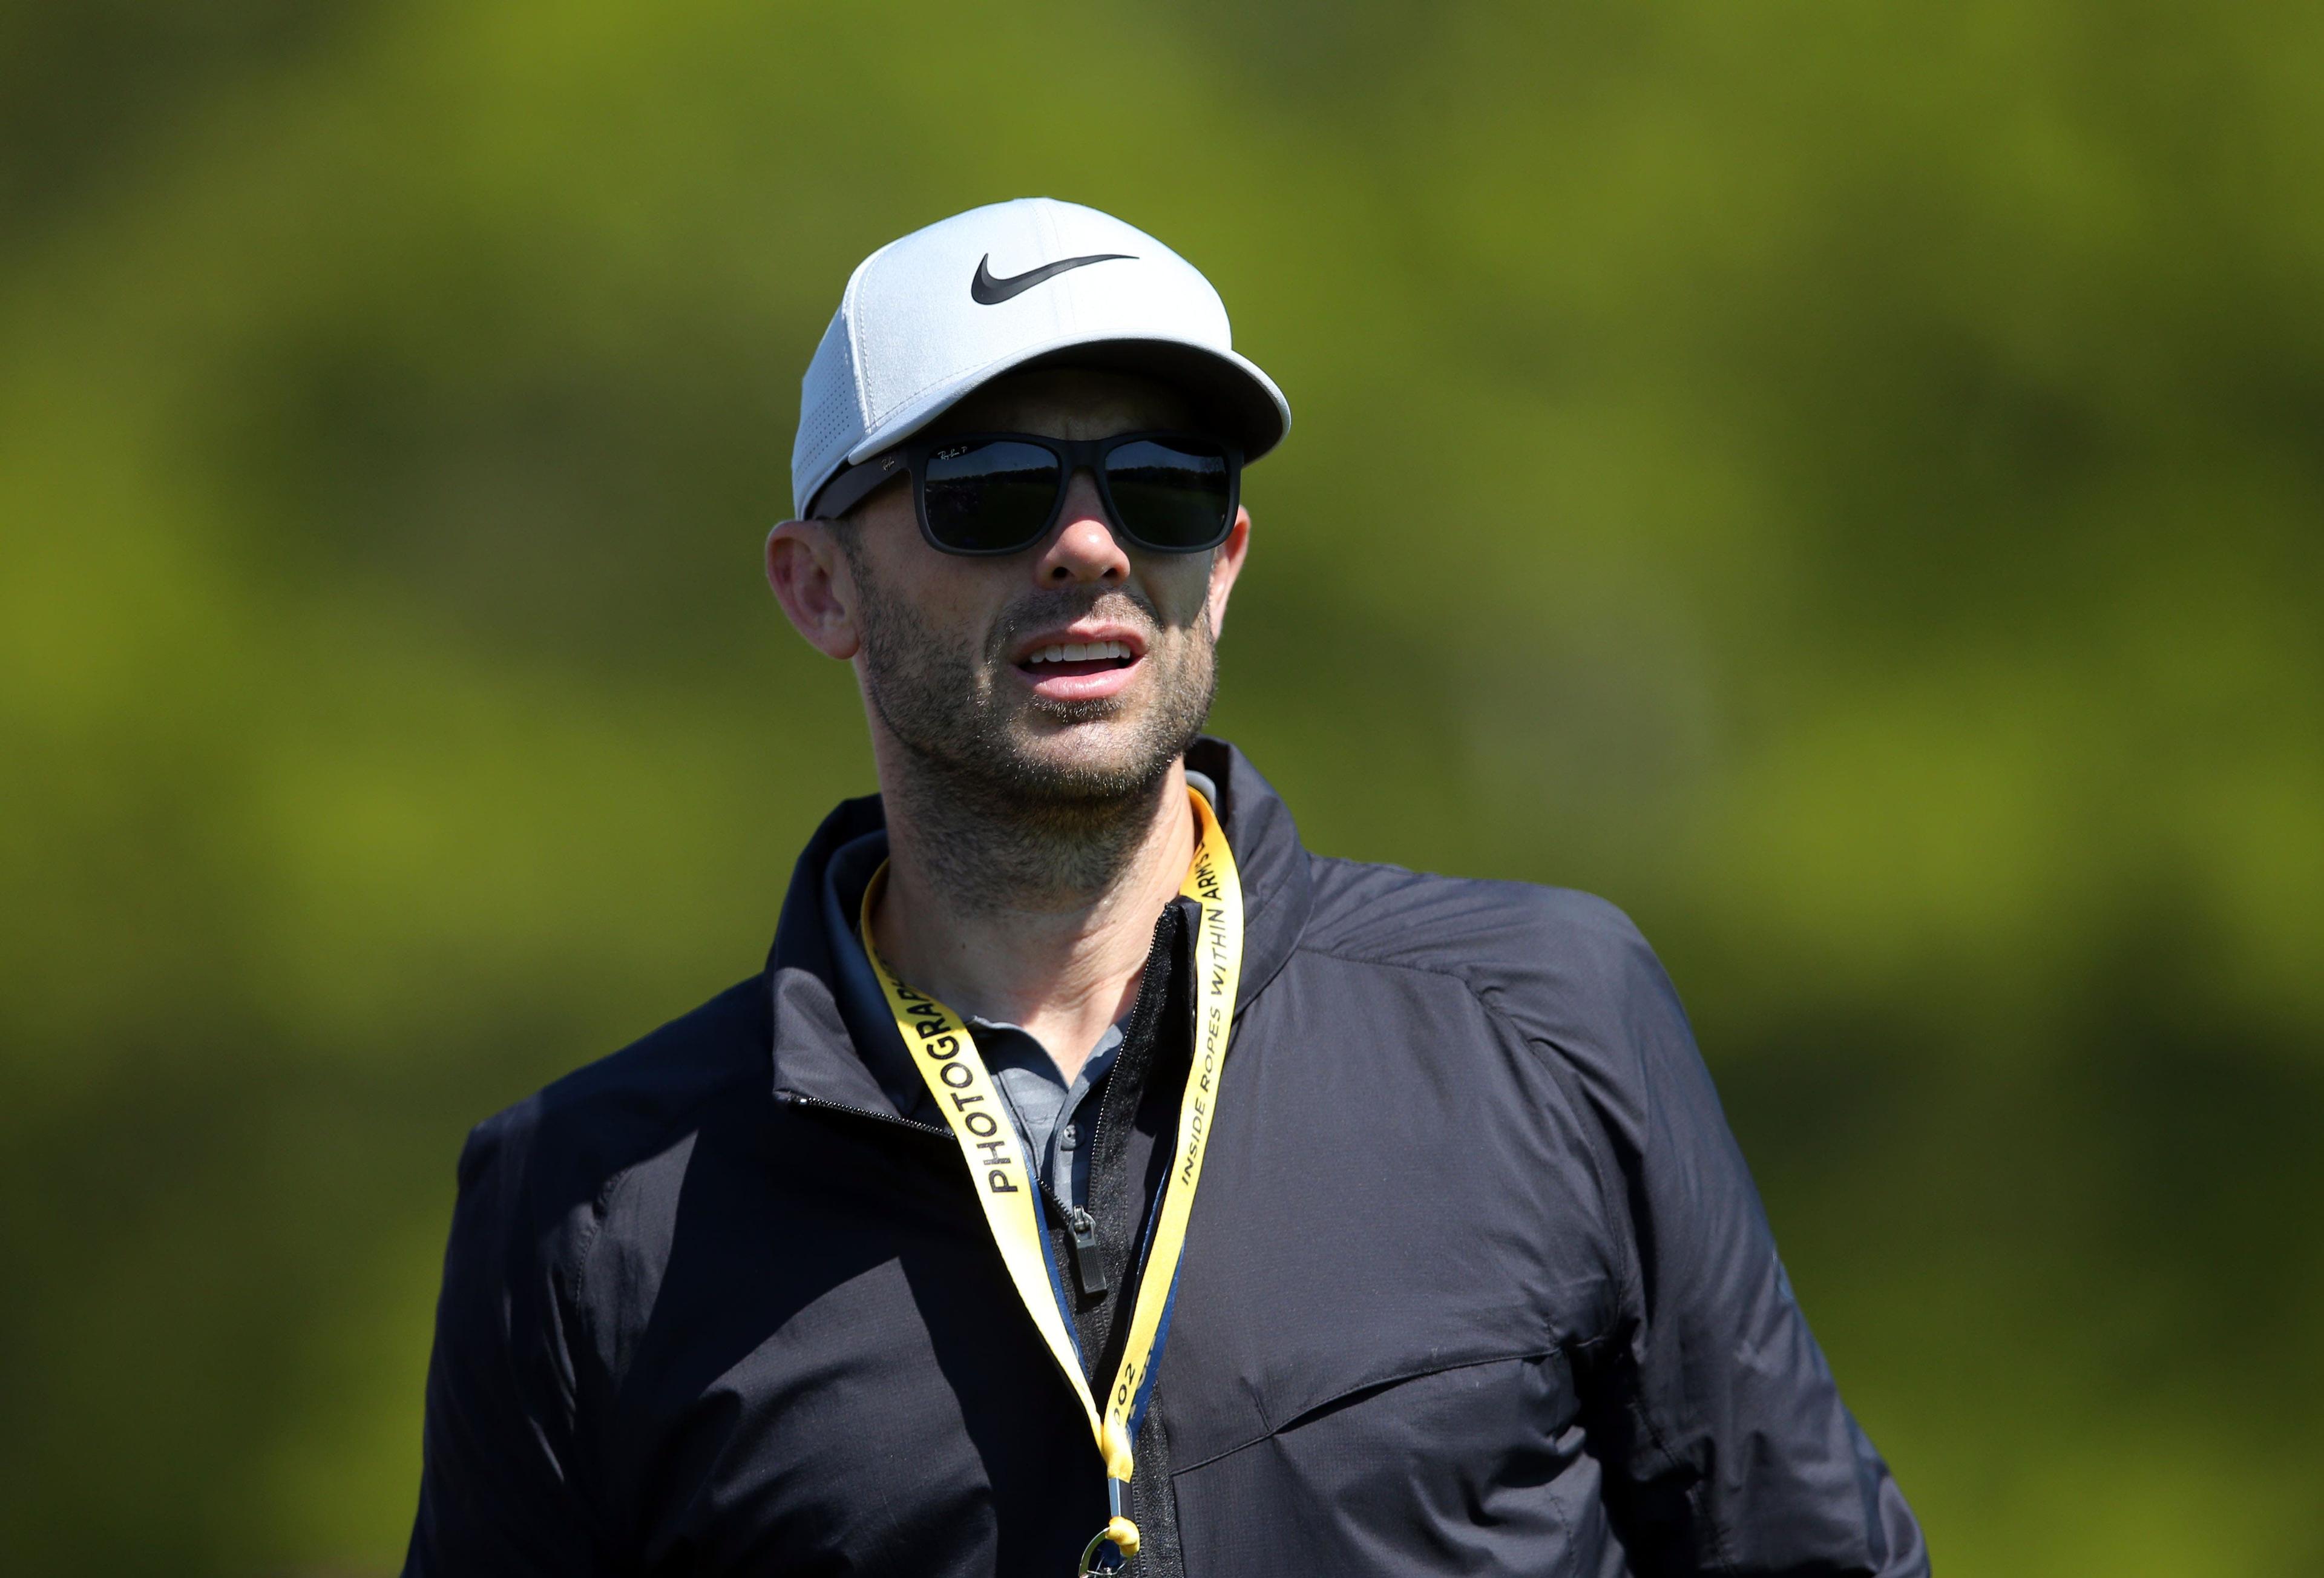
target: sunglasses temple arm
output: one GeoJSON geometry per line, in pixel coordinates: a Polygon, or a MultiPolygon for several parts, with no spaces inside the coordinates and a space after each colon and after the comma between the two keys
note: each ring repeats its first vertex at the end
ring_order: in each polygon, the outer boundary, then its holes
{"type": "Polygon", "coordinates": [[[808,503],[807,519],[833,519],[844,514],[886,483],[909,475],[909,468],[899,457],[876,457],[841,471],[823,484],[808,503]]]}

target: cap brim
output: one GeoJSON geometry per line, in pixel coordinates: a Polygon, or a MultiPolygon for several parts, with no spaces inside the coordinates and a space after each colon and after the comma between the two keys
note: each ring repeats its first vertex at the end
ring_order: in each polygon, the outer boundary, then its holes
{"type": "Polygon", "coordinates": [[[847,465],[858,464],[919,431],[978,389],[1004,374],[1042,367],[1068,366],[1123,370],[1151,376],[1185,393],[1194,404],[1198,420],[1242,448],[1247,461],[1265,454],[1281,441],[1291,425],[1288,403],[1273,381],[1244,355],[1205,344],[1156,336],[1065,341],[1030,347],[927,392],[862,438],[846,455],[847,465]]]}
{"type": "Polygon", "coordinates": [[[1185,394],[1194,406],[1198,422],[1240,446],[1248,461],[1271,450],[1286,434],[1291,420],[1287,401],[1270,378],[1244,356],[1205,346],[1163,339],[1112,339],[1061,347],[1016,364],[1011,373],[1046,366],[1087,367],[1130,372],[1151,377],[1185,394]]]}

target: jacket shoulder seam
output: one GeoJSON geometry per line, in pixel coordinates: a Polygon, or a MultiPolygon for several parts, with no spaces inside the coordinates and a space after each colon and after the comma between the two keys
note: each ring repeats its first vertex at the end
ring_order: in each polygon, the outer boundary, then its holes
{"type": "MultiPolygon", "coordinates": [[[[1367,956],[1303,943],[1296,951],[1353,964],[1407,971],[1456,981],[1487,1018],[1530,1050],[1591,1130],[1591,1137],[1585,1148],[1592,1177],[1604,1201],[1624,1197],[1609,1170],[1602,1127],[1586,1097],[1572,1088],[1554,1041],[1530,1033],[1489,998],[1488,989],[1480,985],[1465,969],[1367,956]]],[[[1642,1296],[1644,1277],[1626,1241],[1618,1259],[1624,1299],[1635,1301],[1642,1296]]]]}
{"type": "MultiPolygon", "coordinates": [[[[657,1150],[613,1168],[595,1186],[588,1197],[589,1208],[586,1220],[579,1224],[569,1247],[557,1257],[561,1264],[549,1269],[577,1326],[594,1333],[595,1323],[586,1287],[587,1272],[615,1195],[630,1177],[657,1150]]],[[[680,1132],[689,1120],[716,1101],[724,1089],[725,1082],[718,1082],[712,1090],[705,1091],[673,1110],[659,1127],[680,1132]]],[[[576,1388],[576,1415],[579,1397],[576,1388]]]]}

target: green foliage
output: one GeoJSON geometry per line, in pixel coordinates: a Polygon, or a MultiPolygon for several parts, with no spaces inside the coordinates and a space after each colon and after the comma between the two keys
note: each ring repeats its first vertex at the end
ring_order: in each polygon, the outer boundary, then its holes
{"type": "Polygon", "coordinates": [[[1819,1333],[1953,1572],[2286,1575],[2324,1568],[2314,1487],[2324,1466],[2324,12],[2275,4],[1671,5],[1040,3],[989,14],[926,5],[0,5],[0,1568],[20,1573],[392,1571],[413,1499],[420,1388],[453,1160],[466,1124],[755,968],[797,846],[831,800],[870,785],[853,689],[787,632],[757,581],[757,543],[785,506],[796,380],[855,259],[895,234],[980,201],[1038,192],[1094,202],[1157,233],[1212,274],[1299,421],[1250,483],[1257,546],[1229,628],[1221,715],[1329,852],[1591,887],[1637,915],[1687,994],[1819,1333]]]}

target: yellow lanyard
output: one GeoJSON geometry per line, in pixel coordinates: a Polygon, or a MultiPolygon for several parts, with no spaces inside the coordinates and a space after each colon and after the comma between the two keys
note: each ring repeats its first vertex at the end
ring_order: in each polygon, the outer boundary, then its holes
{"type": "Polygon", "coordinates": [[[1124,1352],[1102,1415],[1081,1363],[1065,1297],[1050,1261],[1034,1174],[1002,1100],[963,1020],[944,1004],[905,985],[882,962],[872,945],[870,916],[885,876],[884,864],[865,891],[860,923],[862,939],[907,1047],[971,1167],[988,1224],[1018,1293],[1084,1407],[1108,1476],[1110,1521],[1083,1553],[1083,1574],[1097,1572],[1092,1562],[1107,1541],[1120,1549],[1117,1568],[1138,1550],[1139,1532],[1123,1509],[1133,1465],[1131,1444],[1151,1393],[1153,1372],[1165,1336],[1188,1221],[1221,1093],[1220,1075],[1232,1018],[1242,942],[1241,895],[1234,859],[1211,806],[1199,791],[1189,791],[1198,826],[1197,851],[1180,891],[1202,909],[1194,940],[1195,1044],[1180,1111],[1176,1149],[1154,1222],[1124,1352]]]}

